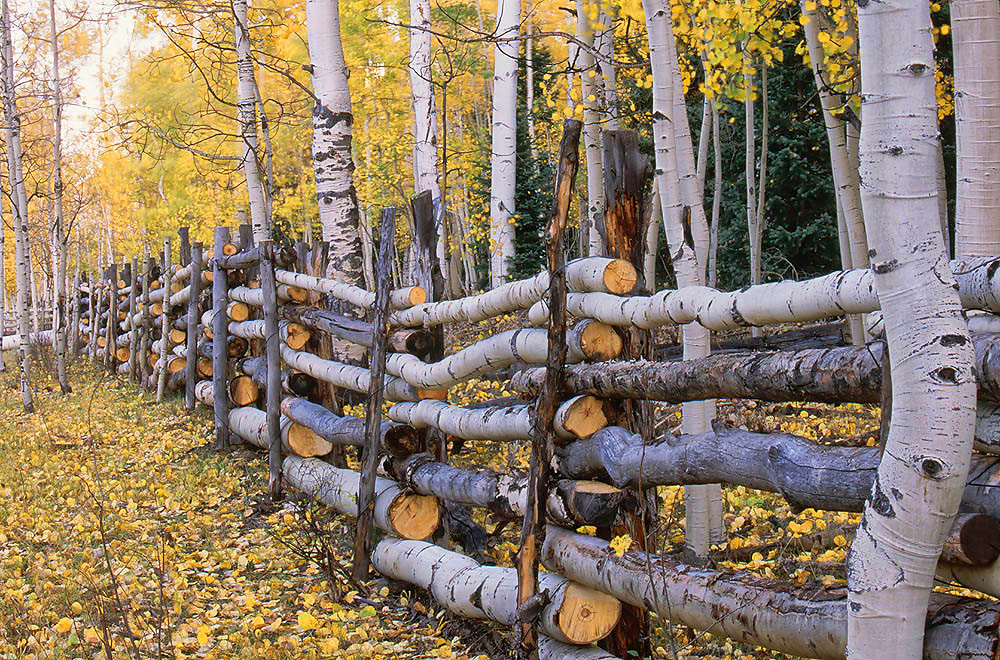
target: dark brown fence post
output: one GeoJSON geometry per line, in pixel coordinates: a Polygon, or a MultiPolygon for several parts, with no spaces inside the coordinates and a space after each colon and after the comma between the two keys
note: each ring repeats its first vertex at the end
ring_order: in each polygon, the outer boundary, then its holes
{"type": "Polygon", "coordinates": [[[228,296],[228,280],[226,271],[220,266],[220,261],[224,254],[224,248],[229,241],[229,229],[225,227],[216,227],[214,231],[213,276],[213,340],[212,344],[213,372],[213,392],[216,447],[220,449],[229,449],[229,424],[228,420],[229,408],[227,385],[229,371],[227,350],[228,320],[226,311],[228,296]]]}
{"type": "Polygon", "coordinates": [[[264,352],[267,366],[266,377],[266,423],[268,443],[269,494],[272,501],[279,501],[282,496],[282,470],[280,424],[280,406],[282,395],[280,363],[280,340],[278,329],[277,297],[272,249],[273,245],[271,241],[264,241],[259,246],[260,259],[257,266],[261,284],[263,303],[263,317],[265,329],[264,352]]]}
{"type": "Polygon", "coordinates": [[[190,276],[189,280],[190,292],[187,306],[186,327],[185,399],[185,406],[187,410],[192,410],[196,407],[195,388],[198,378],[197,366],[198,356],[198,330],[200,321],[199,304],[202,289],[203,247],[201,243],[197,242],[191,247],[190,276]]]}

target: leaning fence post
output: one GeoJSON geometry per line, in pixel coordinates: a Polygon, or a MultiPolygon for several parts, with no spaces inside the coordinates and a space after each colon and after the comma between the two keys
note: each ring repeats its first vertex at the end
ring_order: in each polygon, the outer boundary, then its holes
{"type": "Polygon", "coordinates": [[[373,323],[373,337],[365,428],[365,446],[363,454],[358,497],[358,512],[352,573],[353,579],[357,582],[367,579],[369,572],[374,510],[376,467],[380,445],[381,411],[383,400],[383,389],[386,361],[386,348],[389,296],[392,286],[390,274],[390,263],[395,227],[395,208],[383,209],[381,221],[381,230],[376,279],[375,317],[373,323]]]}
{"type": "Polygon", "coordinates": [[[531,451],[526,504],[516,565],[518,577],[517,658],[523,660],[537,656],[538,635],[535,617],[528,612],[539,612],[547,594],[538,594],[538,556],[545,539],[545,510],[551,470],[551,461],[558,438],[554,429],[554,420],[567,350],[565,337],[566,309],[565,255],[563,247],[563,238],[571,202],[574,182],[579,163],[579,144],[582,122],[567,119],[564,123],[552,210],[546,241],[549,276],[549,309],[547,359],[544,383],[535,407],[531,440],[531,451]]]}
{"type": "Polygon", "coordinates": [[[280,338],[278,332],[277,300],[274,267],[272,256],[273,243],[269,240],[260,242],[258,249],[260,257],[257,267],[261,284],[265,333],[265,344],[264,349],[267,368],[266,375],[266,423],[268,443],[269,494],[273,502],[282,498],[282,477],[280,423],[281,384],[280,363],[280,338]]]}
{"type": "Polygon", "coordinates": [[[138,370],[141,385],[144,389],[149,390],[148,378],[149,368],[149,355],[151,339],[150,297],[152,264],[152,259],[147,245],[144,250],[142,281],[142,306],[141,315],[142,330],[138,370]]]}
{"type": "Polygon", "coordinates": [[[134,318],[137,312],[138,293],[137,288],[140,276],[136,257],[132,257],[130,261],[130,267],[131,271],[127,326],[129,330],[129,374],[130,378],[133,382],[137,380],[138,344],[138,332],[134,318]]]}
{"type": "Polygon", "coordinates": [[[109,289],[108,294],[108,318],[106,327],[105,360],[105,365],[108,372],[114,374],[116,369],[116,362],[117,334],[115,331],[117,320],[117,288],[118,277],[117,264],[113,264],[109,267],[108,278],[109,289]]]}
{"type": "Polygon", "coordinates": [[[195,242],[191,249],[190,276],[189,282],[190,292],[187,308],[186,325],[186,354],[185,377],[185,406],[187,410],[192,410],[196,407],[195,388],[197,377],[199,306],[199,301],[201,293],[202,265],[202,246],[201,242],[195,242]]]}
{"type": "Polygon", "coordinates": [[[161,337],[159,341],[159,370],[157,378],[156,397],[156,402],[162,402],[166,390],[167,374],[167,367],[171,350],[170,302],[172,278],[172,267],[171,242],[169,238],[164,240],[163,257],[163,293],[161,328],[161,337]]]}
{"type": "Polygon", "coordinates": [[[221,449],[229,449],[229,425],[228,421],[229,407],[227,390],[228,368],[227,340],[228,332],[228,320],[226,310],[228,294],[227,274],[220,264],[221,260],[224,255],[224,247],[229,241],[229,231],[227,227],[216,227],[214,231],[213,276],[213,338],[212,342],[214,419],[216,435],[216,448],[221,449]]]}

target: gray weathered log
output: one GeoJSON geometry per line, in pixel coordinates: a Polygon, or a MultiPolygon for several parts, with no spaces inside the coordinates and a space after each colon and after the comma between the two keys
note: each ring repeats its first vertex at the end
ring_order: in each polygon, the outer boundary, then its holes
{"type": "MultiPolygon", "coordinates": [[[[293,421],[310,429],[325,440],[340,446],[364,446],[365,438],[365,420],[359,417],[349,416],[339,416],[322,406],[300,398],[287,397],[282,401],[281,408],[283,414],[293,421]]],[[[405,457],[418,451],[418,436],[416,430],[407,425],[382,419],[380,423],[380,445],[386,453],[398,457],[405,457]]]]}
{"type": "MultiPolygon", "coordinates": [[[[188,303],[185,319],[186,344],[188,359],[185,366],[185,408],[192,411],[196,404],[194,389],[198,378],[196,357],[197,353],[199,316],[198,312],[201,289],[201,276],[192,278],[191,283],[192,290],[188,303]]],[[[190,261],[188,265],[193,273],[200,273],[202,269],[202,243],[195,243],[190,248],[190,261]]]]}
{"type": "MultiPolygon", "coordinates": [[[[373,339],[372,324],[329,311],[304,305],[290,305],[282,305],[279,311],[283,319],[314,329],[320,330],[344,340],[370,348],[374,346],[373,339]]],[[[423,329],[409,329],[389,332],[389,345],[395,352],[405,352],[423,357],[431,347],[432,339],[430,331],[423,329]]]]}
{"type": "MultiPolygon", "coordinates": [[[[763,434],[718,427],[715,431],[670,439],[643,447],[641,437],[619,427],[606,427],[589,438],[559,448],[556,466],[560,474],[570,479],[608,478],[618,488],[634,488],[640,486],[704,484],[720,482],[779,493],[796,509],[808,508],[860,512],[872,488],[880,457],[879,447],[851,447],[820,445],[801,437],[783,433],[763,434]]],[[[968,483],[963,494],[962,510],[1000,518],[1000,459],[976,455],[973,459],[968,483]]]]}
{"type": "MultiPolygon", "coordinates": [[[[213,374],[212,379],[214,392],[225,392],[229,371],[227,349],[227,332],[228,320],[225,313],[227,302],[227,272],[219,266],[218,261],[224,254],[223,249],[229,242],[229,230],[225,227],[216,227],[214,231],[214,252],[215,262],[213,266],[213,341],[212,346],[213,374]]],[[[214,400],[214,415],[216,446],[220,449],[225,449],[229,447],[228,397],[216,396],[214,400]]]]}

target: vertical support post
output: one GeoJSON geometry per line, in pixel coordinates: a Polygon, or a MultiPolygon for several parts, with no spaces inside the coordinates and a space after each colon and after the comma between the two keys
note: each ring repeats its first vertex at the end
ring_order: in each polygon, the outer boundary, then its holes
{"type": "Polygon", "coordinates": [[[130,333],[129,337],[130,363],[129,374],[132,381],[136,381],[138,377],[137,367],[139,358],[137,349],[138,347],[139,331],[135,322],[134,318],[137,312],[138,293],[137,289],[140,278],[137,265],[137,259],[133,256],[130,261],[130,268],[131,272],[129,298],[127,325],[130,333]]]}
{"type": "Polygon", "coordinates": [[[96,272],[88,274],[89,296],[89,330],[90,340],[88,344],[88,353],[92,363],[97,363],[97,348],[100,323],[99,312],[98,295],[99,281],[96,272]]]}
{"type": "Polygon", "coordinates": [[[202,245],[199,241],[191,247],[191,271],[189,283],[190,293],[187,306],[186,325],[186,355],[185,378],[185,406],[188,411],[192,410],[196,407],[195,392],[195,387],[197,379],[198,336],[199,320],[199,300],[201,295],[202,264],[202,245]]]}
{"type": "Polygon", "coordinates": [[[220,267],[219,262],[224,255],[223,248],[229,241],[229,229],[225,227],[216,227],[214,233],[213,274],[213,339],[212,344],[214,417],[216,437],[216,448],[225,450],[229,448],[229,424],[228,420],[229,408],[227,386],[229,369],[227,349],[228,341],[228,320],[226,311],[228,295],[228,280],[226,271],[220,267]]]}
{"type": "Polygon", "coordinates": [[[280,339],[278,331],[278,320],[276,286],[272,254],[273,242],[263,240],[259,246],[261,256],[257,268],[260,278],[263,303],[263,317],[265,329],[264,352],[267,367],[266,376],[266,424],[268,443],[269,493],[272,501],[279,501],[282,497],[282,477],[280,423],[280,405],[282,394],[280,366],[280,339]]]}
{"type": "Polygon", "coordinates": [[[191,261],[192,255],[191,248],[189,227],[180,227],[178,230],[179,240],[178,259],[181,266],[184,267],[188,265],[191,261]]]}
{"type": "Polygon", "coordinates": [[[144,249],[142,280],[142,297],[141,326],[142,330],[139,355],[138,373],[142,387],[149,390],[148,376],[150,370],[149,357],[151,336],[150,299],[152,259],[147,245],[144,249]]]}
{"type": "MultiPolygon", "coordinates": [[[[80,307],[81,303],[80,298],[80,271],[78,265],[74,273],[73,283],[71,288],[72,294],[70,298],[72,306],[71,323],[72,327],[71,332],[70,355],[74,360],[78,357],[80,349],[80,331],[81,311],[80,307]]],[[[0,312],[0,327],[5,328],[5,312],[0,312]]],[[[4,294],[0,292],[0,299],[4,298],[4,294]]]]}
{"type": "Polygon", "coordinates": [[[108,315],[106,328],[105,363],[108,373],[114,374],[116,370],[116,341],[117,335],[116,331],[117,323],[118,275],[117,264],[113,263],[109,268],[108,277],[108,315]]]}
{"type": "MultiPolygon", "coordinates": [[[[646,227],[650,215],[643,213],[644,192],[651,170],[648,158],[639,151],[637,135],[633,130],[604,131],[603,140],[603,159],[606,205],[604,215],[598,227],[604,241],[607,256],[628,260],[639,273],[643,273],[646,227]]],[[[614,631],[599,643],[603,648],[620,657],[646,657],[650,656],[649,619],[645,609],[623,604],[622,615],[614,631]]],[[[609,539],[618,535],[628,534],[640,549],[647,549],[655,510],[655,488],[639,496],[640,507],[648,516],[632,511],[621,511],[613,527],[598,529],[598,536],[609,539]]],[[[618,423],[633,432],[640,433],[647,444],[652,441],[651,407],[647,401],[626,401],[618,423]]],[[[648,358],[651,345],[649,331],[629,327],[624,333],[624,358],[648,358]]],[[[648,292],[648,285],[643,283],[643,290],[648,292]]]]}
{"type": "Polygon", "coordinates": [[[547,593],[538,594],[538,554],[545,541],[545,510],[551,470],[551,461],[557,439],[554,429],[554,420],[566,356],[565,326],[566,311],[565,255],[563,241],[579,159],[579,144],[582,122],[575,120],[566,120],[563,125],[552,210],[546,238],[546,250],[549,274],[549,309],[547,357],[545,379],[535,407],[531,440],[531,451],[526,504],[516,565],[518,577],[516,636],[518,641],[516,657],[521,660],[537,657],[538,635],[536,621],[526,612],[539,612],[547,593]]]}
{"type": "Polygon", "coordinates": [[[159,367],[156,391],[156,402],[162,402],[166,390],[168,366],[172,349],[171,343],[170,304],[173,269],[172,265],[171,242],[169,238],[164,240],[163,255],[163,288],[164,292],[162,306],[160,347],[159,354],[159,367]]]}
{"type": "Polygon", "coordinates": [[[385,372],[389,294],[391,289],[390,264],[395,227],[395,208],[383,209],[381,220],[381,232],[376,277],[377,282],[373,331],[373,344],[370,367],[371,371],[365,425],[366,441],[363,455],[358,497],[358,517],[356,527],[352,577],[358,583],[368,578],[369,572],[374,510],[376,469],[380,443],[381,410],[383,401],[383,388],[385,372]]]}

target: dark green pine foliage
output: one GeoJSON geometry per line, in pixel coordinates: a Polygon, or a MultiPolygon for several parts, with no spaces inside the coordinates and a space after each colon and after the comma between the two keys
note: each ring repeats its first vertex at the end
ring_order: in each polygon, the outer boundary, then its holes
{"type": "MultiPolygon", "coordinates": [[[[536,274],[545,267],[544,235],[550,214],[553,194],[552,185],[553,168],[546,151],[540,144],[536,144],[538,159],[532,159],[527,119],[526,94],[526,67],[522,48],[518,72],[517,127],[515,210],[515,253],[510,262],[510,279],[521,279],[536,274]]],[[[472,179],[470,194],[477,203],[488,210],[490,194],[490,134],[479,134],[478,156],[482,165],[477,170],[481,173],[472,179]]],[[[543,75],[552,67],[552,56],[536,42],[533,56],[535,72],[535,100],[544,98],[540,83],[543,75]]],[[[485,240],[476,243],[479,284],[482,288],[488,288],[488,246],[485,240]]],[[[541,104],[536,103],[535,119],[537,125],[550,120],[552,112],[548,109],[537,110],[541,104]]]]}

